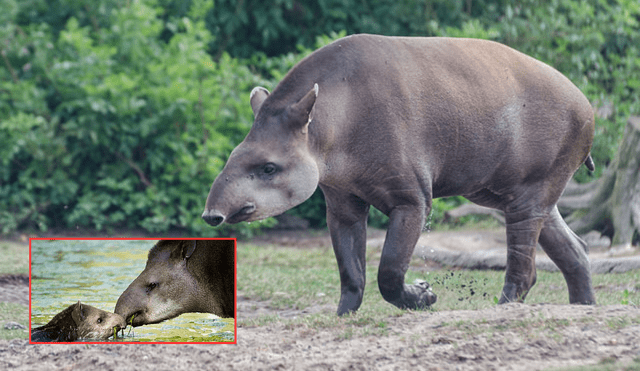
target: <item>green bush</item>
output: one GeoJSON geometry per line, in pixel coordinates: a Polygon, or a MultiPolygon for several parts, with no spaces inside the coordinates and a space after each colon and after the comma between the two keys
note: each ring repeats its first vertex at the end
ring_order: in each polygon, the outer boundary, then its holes
{"type": "MultiPolygon", "coordinates": [[[[190,17],[168,19],[166,24],[158,17],[160,12],[153,2],[131,1],[130,6],[112,10],[108,26],[95,31],[89,26],[82,27],[76,17],[70,17],[56,39],[46,23],[14,28],[10,34],[10,48],[6,53],[9,65],[15,66],[16,82],[4,73],[0,87],[1,96],[0,152],[3,164],[0,176],[0,224],[4,233],[21,227],[36,226],[42,230],[52,227],[127,228],[142,228],[150,232],[164,232],[171,228],[183,229],[193,233],[213,234],[217,231],[206,227],[199,217],[211,183],[224,164],[229,153],[244,136],[252,123],[248,95],[253,86],[264,82],[245,66],[224,54],[215,64],[205,50],[212,37],[204,26],[203,15],[208,9],[199,2],[193,2],[190,17]],[[166,26],[176,31],[166,43],[160,36],[166,26]]],[[[246,233],[259,226],[238,225],[246,233]]]]}
{"type": "Polygon", "coordinates": [[[501,15],[505,5],[510,2],[503,0],[476,0],[472,1],[428,0],[279,0],[266,2],[258,0],[245,0],[241,2],[230,0],[218,0],[207,16],[207,26],[215,37],[211,45],[212,51],[217,54],[227,51],[236,57],[249,58],[261,52],[271,57],[297,51],[298,44],[308,48],[315,46],[317,35],[326,35],[336,32],[344,31],[348,34],[361,33],[413,36],[433,36],[443,27],[460,27],[463,22],[472,18],[494,19],[501,15]]]}
{"type": "MultiPolygon", "coordinates": [[[[628,115],[640,115],[640,4],[634,0],[552,0],[542,4],[535,0],[512,2],[501,0],[450,1],[446,0],[383,0],[343,1],[327,0],[229,1],[193,0],[102,0],[91,2],[68,0],[0,0],[0,66],[0,233],[26,228],[88,228],[103,229],[132,228],[161,233],[175,228],[193,234],[231,233],[230,227],[210,229],[200,218],[208,190],[232,150],[246,135],[254,119],[248,101],[249,91],[258,84],[272,89],[301,58],[338,37],[359,32],[400,35],[423,35],[484,38],[499,41],[552,65],[571,79],[596,106],[610,104],[611,116],[597,119],[596,136],[592,152],[598,171],[591,175],[582,166],[575,178],[584,182],[598,176],[614,155],[628,115]]],[[[310,220],[313,226],[324,226],[324,202],[319,190],[310,200],[289,212],[310,220]]],[[[459,197],[434,201],[432,222],[440,221],[444,211],[464,201],[459,197]]],[[[233,233],[248,234],[271,222],[235,225],[233,233]]],[[[387,217],[372,209],[369,224],[384,227],[387,217]]]]}

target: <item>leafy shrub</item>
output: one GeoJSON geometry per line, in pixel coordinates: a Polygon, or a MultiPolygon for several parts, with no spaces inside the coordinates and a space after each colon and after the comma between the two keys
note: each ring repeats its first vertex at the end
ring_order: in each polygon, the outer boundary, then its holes
{"type": "MultiPolygon", "coordinates": [[[[176,228],[192,234],[249,233],[271,222],[211,229],[199,219],[211,183],[221,169],[233,147],[243,139],[253,122],[247,95],[256,84],[273,89],[291,67],[314,49],[344,35],[360,32],[401,35],[428,35],[486,38],[501,42],[548,63],[569,77],[596,106],[610,105],[611,115],[596,120],[596,137],[592,152],[598,171],[590,175],[582,166],[575,178],[585,182],[598,175],[614,155],[628,115],[640,113],[640,57],[640,4],[634,0],[552,0],[543,4],[535,0],[513,2],[502,0],[449,1],[445,0],[279,0],[272,2],[246,0],[242,2],[199,0],[107,0],[80,2],[73,0],[0,0],[0,53],[0,190],[0,233],[23,228],[138,228],[159,233],[176,228]]],[[[314,226],[324,226],[324,202],[319,190],[310,200],[289,212],[308,218],[314,226]]],[[[444,211],[464,201],[460,197],[434,201],[432,221],[438,222],[444,211]]],[[[370,224],[384,227],[387,218],[372,208],[370,224]]]]}
{"type": "MultiPolygon", "coordinates": [[[[129,7],[111,10],[110,26],[96,31],[71,16],[56,39],[46,24],[17,27],[11,33],[11,48],[6,53],[9,65],[21,67],[16,81],[9,82],[5,72],[0,87],[2,96],[0,138],[3,165],[0,174],[0,223],[4,232],[33,224],[43,230],[50,227],[141,228],[151,232],[164,232],[171,228],[183,229],[193,233],[216,233],[199,219],[210,186],[235,144],[241,141],[251,125],[252,113],[247,102],[250,89],[263,81],[234,59],[225,54],[215,64],[206,52],[206,46],[211,39],[202,19],[208,9],[192,7],[191,18],[169,19],[168,24],[176,33],[165,43],[160,37],[165,27],[153,2],[132,1],[129,7]]],[[[243,224],[238,227],[246,233],[259,226],[243,224]]]]}
{"type": "Polygon", "coordinates": [[[218,0],[207,16],[207,24],[215,38],[211,46],[215,55],[227,51],[234,56],[242,58],[249,58],[258,53],[262,52],[271,57],[297,51],[298,44],[308,48],[315,44],[317,35],[326,35],[336,32],[344,31],[348,34],[361,33],[413,36],[434,36],[441,28],[450,27],[460,28],[463,22],[472,18],[496,19],[508,1],[502,0],[485,0],[463,1],[437,0],[280,0],[267,2],[258,0],[245,0],[241,2],[230,0],[218,0]]]}

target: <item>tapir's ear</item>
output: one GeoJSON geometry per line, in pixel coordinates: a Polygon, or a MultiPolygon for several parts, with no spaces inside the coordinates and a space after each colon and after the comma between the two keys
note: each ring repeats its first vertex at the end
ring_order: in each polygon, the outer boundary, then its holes
{"type": "Polygon", "coordinates": [[[83,310],[83,306],[79,300],[72,312],[72,318],[76,324],[78,324],[82,323],[85,319],[84,311],[83,310]]]}
{"type": "Polygon", "coordinates": [[[312,116],[311,114],[317,98],[319,90],[317,82],[314,86],[301,100],[289,107],[289,112],[291,119],[291,123],[295,125],[302,125],[302,132],[306,134],[308,126],[312,120],[312,116]]]}
{"type": "Polygon", "coordinates": [[[184,260],[185,260],[189,259],[194,252],[196,248],[197,240],[192,240],[194,241],[185,241],[185,243],[182,248],[182,256],[184,260]]]}
{"type": "Polygon", "coordinates": [[[269,91],[262,87],[255,87],[250,94],[250,103],[255,117],[257,117],[259,111],[264,101],[269,95],[269,91]]]}

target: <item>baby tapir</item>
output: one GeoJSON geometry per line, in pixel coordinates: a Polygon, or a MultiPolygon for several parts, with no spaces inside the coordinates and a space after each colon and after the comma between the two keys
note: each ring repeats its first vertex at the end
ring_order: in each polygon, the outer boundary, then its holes
{"type": "Polygon", "coordinates": [[[508,244],[506,278],[499,302],[522,301],[536,281],[535,253],[538,242],[565,275],[571,303],[595,303],[585,243],[568,228],[555,206],[571,176],[583,164],[594,170],[590,152],[594,134],[594,114],[589,102],[573,83],[552,67],[496,42],[472,39],[388,37],[369,35],[355,35],[338,40],[312,53],[292,68],[271,94],[261,87],[253,89],[249,100],[256,119],[247,137],[232,151],[224,168],[212,184],[202,218],[211,225],[257,220],[281,213],[305,201],[319,185],[325,195],[328,223],[342,283],[338,315],[359,309],[365,288],[367,215],[371,204],[390,218],[378,273],[378,286],[385,300],[401,308],[424,308],[436,300],[426,284],[408,285],[403,282],[412,253],[430,212],[433,198],[460,195],[478,204],[505,212],[508,244]]]}
{"type": "Polygon", "coordinates": [[[160,240],[149,252],[145,269],[128,287],[121,295],[116,304],[115,312],[125,318],[128,324],[135,326],[156,323],[176,317],[183,313],[194,312],[214,313],[220,317],[230,318],[235,316],[235,247],[234,240],[223,239],[219,240],[160,240]]]}
{"type": "Polygon", "coordinates": [[[104,340],[114,335],[114,327],[116,332],[126,327],[124,319],[122,316],[102,310],[78,301],[78,302],[68,307],[56,315],[45,325],[31,330],[31,341],[36,342],[71,342],[81,339],[100,339],[104,340]]]}

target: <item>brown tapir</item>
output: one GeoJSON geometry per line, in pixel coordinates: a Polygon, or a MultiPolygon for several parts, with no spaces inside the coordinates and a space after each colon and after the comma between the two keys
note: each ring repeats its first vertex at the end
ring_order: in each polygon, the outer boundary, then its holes
{"type": "Polygon", "coordinates": [[[121,295],[116,303],[115,312],[125,318],[127,323],[136,326],[161,322],[178,316],[183,313],[196,312],[212,313],[221,317],[230,318],[235,316],[235,242],[229,238],[220,240],[160,240],[149,252],[145,269],[128,287],[121,295]]]}
{"type": "Polygon", "coordinates": [[[116,332],[126,327],[125,321],[120,315],[108,312],[80,302],[75,303],[56,315],[45,325],[31,330],[31,342],[71,342],[81,339],[107,339],[114,335],[114,327],[116,332]]]}
{"type": "Polygon", "coordinates": [[[572,174],[583,164],[593,171],[590,153],[594,132],[594,117],[591,105],[578,88],[554,68],[499,43],[476,39],[388,37],[356,34],[319,49],[297,64],[270,94],[265,88],[254,88],[249,99],[256,119],[246,138],[232,152],[224,168],[213,183],[202,216],[211,225],[257,220],[284,212],[309,198],[319,184],[327,204],[327,220],[340,272],[341,290],[338,315],[359,309],[365,285],[365,230],[370,204],[390,217],[378,273],[378,286],[385,300],[401,308],[427,308],[436,299],[425,284],[409,285],[403,282],[412,252],[430,212],[433,198],[460,195],[478,204],[498,209],[505,213],[508,245],[506,276],[500,302],[522,301],[536,281],[535,253],[537,241],[565,275],[571,303],[595,304],[585,243],[568,228],[555,206],[572,174]]]}

